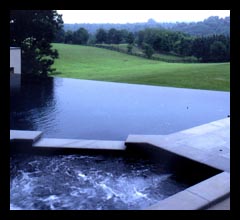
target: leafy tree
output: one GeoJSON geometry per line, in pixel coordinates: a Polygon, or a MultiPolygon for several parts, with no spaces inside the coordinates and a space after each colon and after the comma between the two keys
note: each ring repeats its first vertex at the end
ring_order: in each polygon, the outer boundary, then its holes
{"type": "MultiPolygon", "coordinates": [[[[158,32],[159,30],[158,29],[148,28],[144,30],[144,41],[145,43],[151,45],[152,47],[155,40],[159,33],[158,32]]],[[[144,46],[146,46],[145,44],[144,46]]]]}
{"type": "Polygon", "coordinates": [[[57,13],[56,10],[10,10],[10,45],[13,46],[20,47],[22,52],[22,74],[28,74],[37,75],[46,77],[48,73],[52,71],[51,66],[54,62],[54,59],[58,57],[58,51],[52,49],[51,42],[53,42],[56,32],[60,30],[63,23],[62,16],[57,13]]]}
{"type": "Polygon", "coordinates": [[[192,54],[198,58],[198,59],[202,59],[204,56],[204,54],[206,50],[207,49],[205,45],[206,45],[204,41],[203,37],[199,38],[197,38],[193,41],[192,48],[192,54]]]}
{"type": "Polygon", "coordinates": [[[229,49],[230,43],[229,38],[228,36],[220,35],[211,35],[213,36],[203,37],[198,37],[194,39],[192,46],[192,54],[198,58],[202,60],[202,62],[225,62],[229,61],[229,49]]]}
{"type": "Polygon", "coordinates": [[[220,41],[216,41],[210,46],[211,60],[211,61],[218,62],[222,62],[226,60],[227,50],[226,46],[220,41]]]}
{"type": "Polygon", "coordinates": [[[143,46],[143,49],[144,53],[149,60],[152,56],[154,52],[153,48],[148,44],[145,43],[143,46]]]}
{"type": "Polygon", "coordinates": [[[73,44],[87,44],[88,38],[89,40],[89,34],[86,29],[82,28],[79,28],[78,30],[73,33],[73,44]]]}
{"type": "Polygon", "coordinates": [[[65,32],[63,28],[62,28],[58,30],[55,34],[53,42],[56,43],[64,43],[65,41],[65,32]]]}
{"type": "Polygon", "coordinates": [[[126,43],[127,42],[129,44],[133,44],[134,42],[134,34],[131,32],[130,32],[127,37],[126,43]]]}
{"type": "Polygon", "coordinates": [[[111,28],[108,32],[108,43],[113,44],[118,44],[120,43],[122,39],[121,32],[115,29],[116,28],[111,28]]]}
{"type": "MultiPolygon", "coordinates": [[[[128,43],[127,48],[128,53],[132,53],[133,46],[133,42],[137,43],[138,47],[142,49],[147,58],[151,58],[154,51],[161,53],[168,53],[176,55],[187,56],[192,58],[186,58],[193,62],[197,61],[204,62],[225,62],[229,61],[230,57],[230,40],[229,36],[221,35],[214,35],[197,37],[190,36],[189,34],[156,28],[147,28],[134,34],[125,30],[119,31],[115,29],[110,29],[108,32],[108,39],[106,43],[111,43],[116,44],[125,42],[128,43]]],[[[218,18],[212,18],[213,21],[218,18]]]]}
{"type": "Polygon", "coordinates": [[[174,52],[180,55],[185,56],[190,56],[192,53],[192,40],[193,42],[192,38],[182,38],[182,39],[175,42],[174,48],[174,52]]]}
{"type": "Polygon", "coordinates": [[[139,48],[140,46],[140,49],[143,45],[144,39],[144,31],[139,31],[137,34],[137,44],[139,48]]]}
{"type": "Polygon", "coordinates": [[[120,37],[121,39],[120,43],[127,43],[127,40],[129,33],[126,29],[121,29],[119,32],[120,37]]]}
{"type": "Polygon", "coordinates": [[[96,43],[106,43],[107,41],[107,32],[103,29],[101,28],[97,30],[96,37],[96,43]]]}
{"type": "Polygon", "coordinates": [[[88,42],[87,43],[88,45],[92,45],[96,44],[96,36],[92,34],[89,34],[88,42]]]}
{"type": "Polygon", "coordinates": [[[132,53],[133,45],[134,44],[129,44],[128,43],[127,48],[128,53],[132,53]]]}
{"type": "Polygon", "coordinates": [[[174,31],[165,30],[157,28],[148,28],[142,31],[139,31],[138,36],[137,42],[139,47],[142,47],[143,43],[146,43],[150,45],[155,51],[162,52],[166,52],[168,53],[174,51],[174,48],[176,41],[180,40],[184,35],[183,33],[173,32],[174,31]]]}
{"type": "Polygon", "coordinates": [[[66,31],[65,35],[65,39],[64,43],[68,44],[72,44],[73,42],[73,32],[69,30],[67,31],[66,31]]]}

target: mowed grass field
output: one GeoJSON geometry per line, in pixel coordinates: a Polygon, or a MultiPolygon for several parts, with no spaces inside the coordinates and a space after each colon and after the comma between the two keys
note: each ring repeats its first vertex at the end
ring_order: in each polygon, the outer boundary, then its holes
{"type": "Polygon", "coordinates": [[[142,58],[104,49],[86,46],[59,44],[53,44],[53,48],[58,50],[59,54],[59,59],[56,59],[53,66],[56,70],[51,76],[96,80],[116,82],[120,82],[138,84],[154,85],[175,87],[200,89],[213,90],[230,91],[230,63],[219,63],[203,64],[197,63],[193,64],[179,63],[169,63],[142,58]]]}

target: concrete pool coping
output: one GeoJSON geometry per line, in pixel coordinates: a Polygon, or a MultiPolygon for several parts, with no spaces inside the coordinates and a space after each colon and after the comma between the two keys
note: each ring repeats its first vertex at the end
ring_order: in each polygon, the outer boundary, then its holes
{"type": "Polygon", "coordinates": [[[199,210],[208,208],[225,199],[230,195],[230,174],[227,172],[223,172],[210,178],[192,186],[161,201],[145,209],[146,210],[199,210]]]}
{"type": "Polygon", "coordinates": [[[129,135],[126,142],[122,141],[85,140],[71,139],[40,138],[42,133],[42,132],[21,131],[11,130],[10,133],[10,141],[32,141],[32,147],[37,148],[69,148],[108,150],[116,150],[125,151],[128,145],[149,144],[157,148],[163,149],[167,151],[212,167],[221,170],[222,172],[169,197],[149,207],[146,207],[146,210],[190,210],[211,209],[211,207],[215,207],[214,209],[222,210],[223,205],[225,210],[230,210],[230,154],[230,117],[195,127],[168,135],[129,135]]]}

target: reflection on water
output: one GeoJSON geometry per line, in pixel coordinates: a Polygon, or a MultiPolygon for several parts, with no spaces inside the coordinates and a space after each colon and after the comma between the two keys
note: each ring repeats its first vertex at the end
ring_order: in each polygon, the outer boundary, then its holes
{"type": "Polygon", "coordinates": [[[55,115],[56,105],[54,97],[54,91],[53,87],[54,83],[53,77],[48,79],[41,82],[34,82],[26,81],[22,80],[20,90],[16,92],[11,90],[10,95],[10,128],[20,130],[39,130],[39,124],[45,124],[44,127],[52,126],[54,122],[55,115]]]}
{"type": "Polygon", "coordinates": [[[230,114],[230,96],[229,92],[221,92],[174,88],[153,86],[137,85],[71,79],[57,78],[41,83],[32,83],[28,82],[21,85],[21,91],[17,92],[11,93],[10,129],[33,130],[37,130],[44,131],[44,137],[67,138],[99,139],[102,140],[125,140],[129,134],[167,134],[224,118],[230,114]]]}
{"type": "Polygon", "coordinates": [[[20,209],[29,210],[88,210],[141,209],[151,205],[167,197],[188,187],[188,185],[174,181],[174,175],[168,171],[164,165],[155,164],[146,159],[142,159],[105,156],[101,155],[94,156],[78,155],[39,156],[19,155],[11,157],[11,172],[10,201],[12,210],[20,209]]]}

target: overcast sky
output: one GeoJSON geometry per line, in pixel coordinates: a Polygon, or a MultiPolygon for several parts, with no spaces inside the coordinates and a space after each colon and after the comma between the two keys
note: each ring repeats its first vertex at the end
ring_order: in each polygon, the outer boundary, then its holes
{"type": "Polygon", "coordinates": [[[211,16],[216,16],[223,17],[230,16],[230,10],[57,10],[58,13],[63,15],[63,19],[64,23],[128,23],[143,22],[147,22],[151,18],[158,22],[182,22],[201,21],[211,16]]]}

